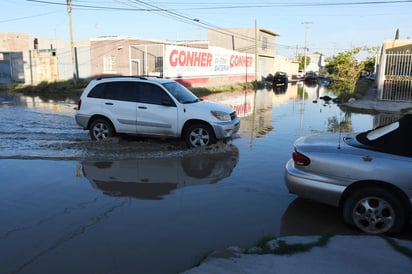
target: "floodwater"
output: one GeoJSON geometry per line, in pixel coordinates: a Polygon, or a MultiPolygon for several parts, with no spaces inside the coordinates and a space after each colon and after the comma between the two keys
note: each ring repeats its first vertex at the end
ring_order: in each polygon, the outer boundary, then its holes
{"type": "Polygon", "coordinates": [[[192,150],[185,149],[179,140],[153,140],[122,136],[103,143],[89,141],[87,132],[79,128],[74,121],[75,102],[44,102],[36,97],[0,95],[0,273],[178,273],[191,267],[210,252],[232,246],[251,247],[263,236],[308,235],[328,233],[351,234],[356,233],[344,225],[335,208],[300,199],[288,193],[283,181],[284,167],[292,152],[294,140],[303,135],[330,130],[355,131],[369,129],[386,120],[392,115],[375,115],[356,113],[347,113],[334,104],[320,99],[327,91],[322,87],[302,87],[290,84],[287,90],[242,91],[211,96],[207,99],[224,103],[236,108],[241,120],[241,128],[236,138],[227,144],[218,144],[208,149],[192,150]],[[337,126],[341,120],[346,122],[344,129],[337,126]]]}

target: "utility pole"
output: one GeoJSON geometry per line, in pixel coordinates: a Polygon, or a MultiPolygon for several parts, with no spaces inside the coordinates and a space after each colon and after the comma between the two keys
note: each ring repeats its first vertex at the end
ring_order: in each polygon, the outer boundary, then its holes
{"type": "Polygon", "coordinates": [[[312,22],[311,22],[306,21],[301,24],[305,24],[305,29],[306,27],[305,34],[305,40],[304,57],[304,72],[306,73],[307,52],[308,48],[307,46],[308,42],[308,38],[307,35],[308,37],[309,24],[312,24],[312,22]]]}
{"type": "Polygon", "coordinates": [[[257,21],[255,18],[255,40],[254,38],[255,46],[254,44],[255,50],[255,72],[254,70],[255,76],[255,81],[258,81],[257,75],[258,71],[258,40],[258,30],[257,21]]]}
{"type": "Polygon", "coordinates": [[[67,7],[69,22],[70,39],[70,43],[72,62],[73,80],[74,83],[76,83],[77,79],[76,69],[75,60],[75,55],[73,41],[72,21],[71,12],[72,8],[71,4],[71,0],[67,0],[67,7]]]}

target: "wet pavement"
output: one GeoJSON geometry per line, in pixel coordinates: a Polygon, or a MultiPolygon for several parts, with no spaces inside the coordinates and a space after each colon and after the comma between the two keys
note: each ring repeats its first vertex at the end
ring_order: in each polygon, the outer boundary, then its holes
{"type": "MultiPolygon", "coordinates": [[[[241,128],[237,137],[228,144],[218,144],[208,149],[186,150],[179,140],[158,140],[121,136],[104,143],[90,142],[86,131],[79,128],[74,121],[74,102],[43,102],[37,98],[0,96],[0,215],[0,269],[5,273],[177,273],[188,269],[211,251],[233,246],[251,247],[264,235],[285,236],[291,235],[358,234],[344,225],[335,208],[300,199],[288,193],[283,180],[284,165],[290,157],[294,140],[300,136],[326,130],[337,130],[336,123],[344,120],[350,124],[349,130],[358,131],[371,128],[393,116],[384,114],[376,115],[344,112],[337,105],[317,99],[326,91],[319,89],[303,89],[291,84],[287,91],[280,94],[268,90],[236,92],[211,96],[207,99],[225,103],[235,108],[241,118],[241,128]]],[[[407,233],[400,238],[412,239],[407,233]]]]}

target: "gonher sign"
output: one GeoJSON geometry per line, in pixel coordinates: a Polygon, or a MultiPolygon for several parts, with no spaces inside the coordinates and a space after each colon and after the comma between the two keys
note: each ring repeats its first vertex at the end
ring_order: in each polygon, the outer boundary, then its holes
{"type": "Polygon", "coordinates": [[[166,45],[165,50],[165,68],[164,75],[171,78],[188,77],[231,75],[242,75],[247,74],[252,75],[254,72],[254,55],[228,50],[222,48],[212,47],[208,49],[202,49],[187,47],[166,45]]]}

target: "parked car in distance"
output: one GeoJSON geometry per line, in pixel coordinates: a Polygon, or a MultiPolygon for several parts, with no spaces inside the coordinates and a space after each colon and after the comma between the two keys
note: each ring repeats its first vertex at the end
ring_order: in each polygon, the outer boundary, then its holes
{"type": "Polygon", "coordinates": [[[323,133],[299,138],[295,142],[292,157],[286,164],[285,179],[286,185],[289,191],[301,197],[336,206],[340,208],[345,222],[366,233],[375,234],[391,234],[400,232],[411,222],[412,206],[412,114],[407,114],[399,120],[387,125],[363,132],[343,134],[337,133],[323,133]]]}
{"type": "Polygon", "coordinates": [[[370,74],[366,76],[366,79],[370,81],[375,81],[375,74],[370,74]]]}
{"type": "Polygon", "coordinates": [[[273,86],[286,85],[288,84],[288,76],[286,72],[283,72],[279,71],[277,72],[276,72],[273,78],[273,83],[272,81],[273,86]]]}
{"type": "Polygon", "coordinates": [[[175,81],[168,79],[136,77],[106,77],[92,80],[83,91],[78,104],[78,111],[75,116],[76,122],[84,129],[89,130],[91,138],[95,140],[102,140],[113,136],[118,133],[132,134],[157,137],[182,137],[189,147],[198,147],[212,144],[216,141],[230,138],[237,132],[240,126],[240,120],[233,108],[220,104],[201,100],[180,84],[175,81]]]}
{"type": "Polygon", "coordinates": [[[317,73],[312,71],[309,71],[305,73],[304,80],[307,83],[313,83],[317,82],[318,77],[317,73]]]}

